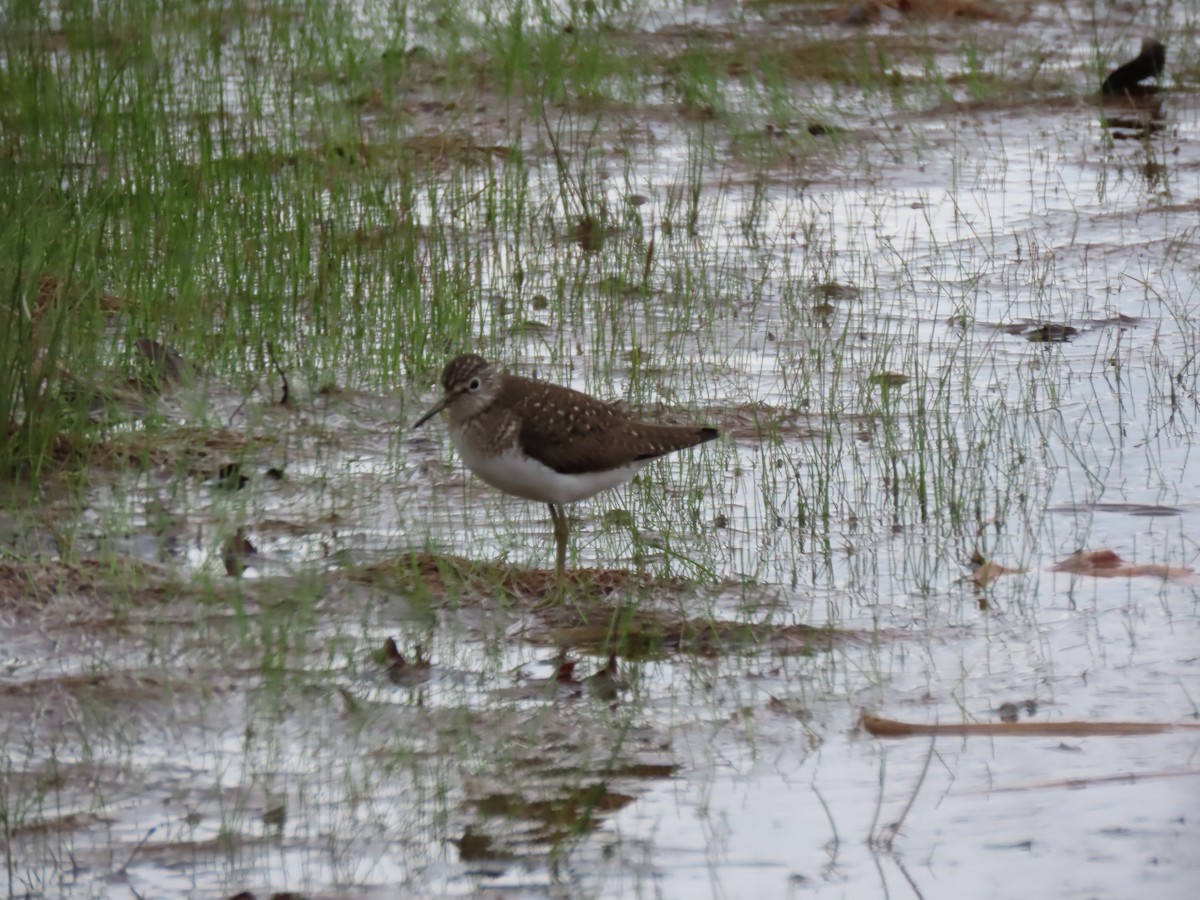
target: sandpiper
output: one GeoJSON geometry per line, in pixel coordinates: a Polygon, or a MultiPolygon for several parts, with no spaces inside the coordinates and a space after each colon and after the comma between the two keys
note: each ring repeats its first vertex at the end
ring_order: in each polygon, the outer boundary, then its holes
{"type": "Polygon", "coordinates": [[[628,482],[641,468],[659,457],[718,438],[718,430],[708,427],[650,424],[633,420],[616,406],[570,388],[507,373],[474,353],[452,358],[442,371],[443,398],[413,424],[415,430],[444,409],[450,412],[450,438],[468,468],[487,483],[511,495],[548,504],[556,538],[556,577],[561,581],[565,567],[569,521],[563,506],[628,482]]]}
{"type": "Polygon", "coordinates": [[[1101,87],[1101,93],[1105,95],[1143,95],[1151,91],[1139,83],[1148,78],[1162,79],[1162,74],[1165,68],[1166,50],[1162,43],[1152,38],[1143,38],[1140,51],[1138,56],[1109,73],[1101,87]]]}

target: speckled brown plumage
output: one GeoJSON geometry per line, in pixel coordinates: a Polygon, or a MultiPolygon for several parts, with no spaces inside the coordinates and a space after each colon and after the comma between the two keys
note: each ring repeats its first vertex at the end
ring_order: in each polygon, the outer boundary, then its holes
{"type": "Polygon", "coordinates": [[[634,420],[614,404],[607,403],[571,388],[498,371],[481,357],[470,353],[453,359],[443,370],[442,385],[448,397],[479,375],[495,374],[500,379],[488,403],[459,418],[452,413],[452,426],[471,431],[472,440],[496,453],[511,445],[515,438],[522,453],[566,475],[610,470],[635,462],[647,461],[715,439],[719,431],[709,427],[652,424],[634,420]]]}
{"type": "Polygon", "coordinates": [[[474,353],[451,359],[442,372],[443,397],[412,426],[419,427],[443,409],[449,412],[451,438],[467,466],[484,481],[512,495],[548,503],[558,544],[557,569],[561,576],[564,565],[568,522],[563,506],[627,482],[646,463],[665,455],[718,438],[718,431],[710,427],[648,424],[631,418],[619,407],[566,387],[506,373],[474,353]]]}
{"type": "Polygon", "coordinates": [[[711,428],[651,424],[635,421],[618,408],[576,390],[509,374],[505,378],[496,402],[520,419],[518,441],[523,452],[561,473],[572,474],[613,469],[633,461],[649,460],[714,439],[718,432],[711,428]]]}

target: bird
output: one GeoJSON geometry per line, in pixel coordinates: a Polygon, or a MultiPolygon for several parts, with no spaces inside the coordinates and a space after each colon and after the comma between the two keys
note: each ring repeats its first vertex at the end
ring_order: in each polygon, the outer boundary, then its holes
{"type": "Polygon", "coordinates": [[[1165,68],[1166,48],[1162,43],[1152,38],[1143,38],[1141,48],[1138,56],[1109,73],[1101,87],[1101,93],[1105,95],[1115,95],[1142,92],[1146,90],[1138,83],[1150,77],[1160,79],[1165,68]]]}
{"type": "Polygon", "coordinates": [[[469,352],[448,361],[441,374],[442,397],[411,426],[416,430],[442,411],[449,412],[449,437],[468,469],[488,484],[508,494],[548,505],[556,543],[556,582],[563,583],[569,527],[565,506],[625,483],[654,459],[716,439],[719,430],[705,426],[649,424],[632,418],[617,406],[571,388],[509,373],[479,355],[469,352]]]}

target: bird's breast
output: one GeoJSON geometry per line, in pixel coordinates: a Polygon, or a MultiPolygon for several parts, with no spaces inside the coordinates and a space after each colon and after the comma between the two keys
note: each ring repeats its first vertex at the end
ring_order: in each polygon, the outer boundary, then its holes
{"type": "Polygon", "coordinates": [[[564,474],[522,453],[515,444],[495,452],[482,452],[460,433],[453,436],[454,444],[467,467],[488,484],[511,495],[545,503],[564,504],[584,499],[627,482],[648,462],[638,461],[605,471],[564,474]]]}

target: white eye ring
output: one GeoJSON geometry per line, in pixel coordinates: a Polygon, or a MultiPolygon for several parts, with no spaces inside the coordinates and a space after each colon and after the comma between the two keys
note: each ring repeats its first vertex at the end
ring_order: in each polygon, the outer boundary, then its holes
{"type": "Polygon", "coordinates": [[[468,385],[468,390],[472,392],[477,391],[481,384],[480,380],[477,376],[471,379],[468,385]]]}

